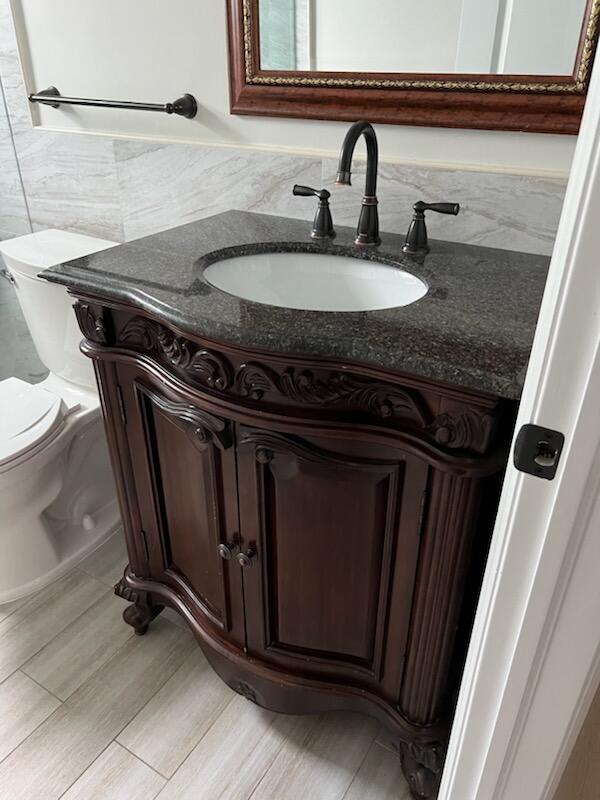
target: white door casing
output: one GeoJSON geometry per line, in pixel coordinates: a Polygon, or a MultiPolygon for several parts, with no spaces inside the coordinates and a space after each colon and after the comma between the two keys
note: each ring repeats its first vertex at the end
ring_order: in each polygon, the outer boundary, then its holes
{"type": "Polygon", "coordinates": [[[440,800],[550,800],[600,679],[600,411],[600,66],[597,62],[593,74],[515,430],[530,422],[561,431],[567,438],[556,478],[550,482],[517,471],[511,463],[508,467],[467,660],[439,796],[440,800]]]}

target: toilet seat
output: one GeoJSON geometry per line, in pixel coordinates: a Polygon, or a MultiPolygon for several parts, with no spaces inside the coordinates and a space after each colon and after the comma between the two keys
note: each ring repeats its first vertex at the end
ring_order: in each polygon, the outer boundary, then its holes
{"type": "Polygon", "coordinates": [[[17,378],[8,378],[0,382],[0,472],[14,466],[16,462],[36,452],[58,433],[62,427],[66,415],[77,408],[77,404],[69,404],[60,396],[39,386],[29,384],[17,378]]]}

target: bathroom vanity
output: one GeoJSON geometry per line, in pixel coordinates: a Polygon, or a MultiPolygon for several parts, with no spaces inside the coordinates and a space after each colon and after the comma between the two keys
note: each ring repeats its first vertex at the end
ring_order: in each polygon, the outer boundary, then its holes
{"type": "Polygon", "coordinates": [[[350,230],[341,230],[333,243],[311,241],[307,222],[231,211],[51,269],[43,276],[71,288],[85,352],[95,363],[129,554],[129,565],[115,592],[131,602],[123,615],[140,635],[166,604],[183,615],[215,670],[236,691],[264,707],[289,714],[345,709],[375,715],[394,737],[415,799],[435,796],[519,396],[548,265],[546,258],[439,242],[425,259],[413,260],[401,255],[402,237],[384,234],[379,248],[357,249],[350,230]],[[366,312],[305,311],[250,302],[212,287],[202,275],[211,264],[238,255],[288,251],[352,255],[366,262],[379,259],[420,278],[429,287],[425,297],[405,307],[366,312]]]}

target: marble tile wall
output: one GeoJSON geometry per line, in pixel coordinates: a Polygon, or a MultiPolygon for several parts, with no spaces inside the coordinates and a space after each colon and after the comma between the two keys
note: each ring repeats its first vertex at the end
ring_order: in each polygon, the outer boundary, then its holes
{"type": "Polygon", "coordinates": [[[5,109],[0,82],[0,239],[5,239],[31,232],[31,227],[12,139],[11,131],[5,109]]]}
{"type": "MultiPolygon", "coordinates": [[[[356,224],[363,180],[359,167],[353,188],[334,187],[335,160],[238,149],[164,144],[31,130],[27,115],[27,102],[21,80],[7,0],[0,0],[0,73],[4,81],[14,139],[34,229],[53,226],[119,240],[128,240],[231,208],[312,219],[315,204],[311,199],[291,197],[293,182],[332,188],[332,213],[337,224],[356,224]]],[[[458,218],[431,216],[430,236],[543,254],[551,253],[562,205],[565,182],[559,179],[382,163],[380,167],[379,193],[382,230],[403,231],[409,226],[412,203],[419,199],[460,201],[462,210],[458,218]]]]}
{"type": "MultiPolygon", "coordinates": [[[[0,239],[5,239],[31,232],[31,227],[12,136],[12,132],[5,100],[5,92],[0,72],[0,239]]],[[[2,19],[0,19],[0,29],[2,25],[2,19]]]]}

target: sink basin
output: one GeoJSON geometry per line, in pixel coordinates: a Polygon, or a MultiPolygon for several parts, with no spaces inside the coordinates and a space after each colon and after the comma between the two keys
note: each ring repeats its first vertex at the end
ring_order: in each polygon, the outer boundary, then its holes
{"type": "Polygon", "coordinates": [[[289,253],[265,253],[235,257],[213,263],[204,270],[203,277],[211,285],[223,291],[254,302],[288,308],[304,310],[351,312],[377,310],[406,306],[422,298],[428,291],[427,285],[419,278],[394,266],[350,257],[321,254],[289,253]]]}

